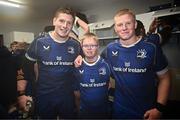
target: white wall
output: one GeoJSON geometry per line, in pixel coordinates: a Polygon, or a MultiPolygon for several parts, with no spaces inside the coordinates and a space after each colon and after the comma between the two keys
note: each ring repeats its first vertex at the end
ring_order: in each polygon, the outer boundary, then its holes
{"type": "Polygon", "coordinates": [[[9,41],[5,41],[9,43],[4,43],[9,45],[14,41],[22,42],[31,43],[34,39],[34,33],[30,32],[20,32],[15,31],[8,33],[9,41]]]}
{"type": "Polygon", "coordinates": [[[51,25],[51,22],[47,20],[33,21],[22,21],[16,20],[18,21],[11,20],[11,21],[4,23],[0,22],[0,34],[3,34],[4,38],[4,44],[9,47],[9,44],[11,40],[10,41],[9,33],[14,31],[25,32],[30,32],[34,33],[35,36],[39,34],[38,33],[43,31],[44,27],[48,25],[51,25]]]}

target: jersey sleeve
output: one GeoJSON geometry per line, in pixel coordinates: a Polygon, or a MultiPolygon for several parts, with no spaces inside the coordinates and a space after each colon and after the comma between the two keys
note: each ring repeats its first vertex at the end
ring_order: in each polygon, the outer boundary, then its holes
{"type": "Polygon", "coordinates": [[[150,33],[152,34],[148,34],[145,38],[147,41],[156,45],[162,44],[161,43],[161,38],[160,34],[156,33],[150,33]]]}
{"type": "Polygon", "coordinates": [[[101,53],[101,57],[106,60],[107,60],[107,46],[101,53]]]}
{"type": "Polygon", "coordinates": [[[35,39],[31,44],[25,55],[28,60],[32,61],[36,61],[37,60],[37,56],[38,44],[38,39],[35,39]]]}
{"type": "Polygon", "coordinates": [[[164,74],[168,69],[168,61],[166,57],[163,52],[162,47],[161,49],[160,45],[156,45],[156,57],[155,70],[158,75],[164,74]]]}

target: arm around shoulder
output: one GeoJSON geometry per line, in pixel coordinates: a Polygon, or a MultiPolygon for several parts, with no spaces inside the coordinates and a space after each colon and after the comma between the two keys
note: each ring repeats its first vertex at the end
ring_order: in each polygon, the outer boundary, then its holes
{"type": "Polygon", "coordinates": [[[89,28],[87,23],[78,17],[76,15],[76,23],[83,29],[85,33],[88,33],[89,32],[89,28]]]}

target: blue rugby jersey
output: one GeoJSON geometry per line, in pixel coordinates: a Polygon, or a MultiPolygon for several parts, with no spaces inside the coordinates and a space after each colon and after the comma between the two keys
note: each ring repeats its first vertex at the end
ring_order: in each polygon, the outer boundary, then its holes
{"type": "MultiPolygon", "coordinates": [[[[80,110],[82,111],[86,111],[84,112],[92,114],[95,113],[99,113],[100,116],[101,114],[106,112],[107,114],[108,100],[108,89],[110,77],[110,70],[108,64],[99,56],[97,61],[95,63],[91,64],[88,64],[84,59],[82,66],[77,69],[76,73],[76,78],[79,80],[80,84],[80,91],[81,95],[80,100],[80,110]]],[[[96,117],[95,115],[94,117],[96,117]]]]}
{"type": "Polygon", "coordinates": [[[46,36],[40,37],[33,41],[31,45],[26,54],[26,58],[32,61],[37,61],[39,66],[39,75],[37,83],[37,95],[42,95],[53,92],[59,94],[63,94],[65,95],[67,93],[72,92],[72,85],[71,87],[72,81],[72,76],[73,63],[75,59],[80,53],[81,50],[79,42],[71,38],[66,41],[62,43],[56,43],[48,33],[46,36]]]}
{"type": "Polygon", "coordinates": [[[143,40],[141,40],[137,41],[134,45],[123,47],[119,42],[119,40],[115,40],[115,41],[109,44],[103,53],[106,53],[105,58],[108,62],[112,71],[113,76],[115,79],[115,89],[114,108],[114,112],[115,118],[143,118],[145,111],[153,107],[155,102],[156,102],[157,91],[156,80],[156,74],[162,74],[166,72],[168,64],[167,60],[162,52],[162,49],[158,46],[160,45],[155,45],[154,43],[143,40]]]}
{"type": "Polygon", "coordinates": [[[144,39],[145,41],[153,43],[156,45],[160,45],[162,43],[162,39],[160,35],[161,34],[155,33],[150,33],[152,34],[147,34],[144,39]]]}

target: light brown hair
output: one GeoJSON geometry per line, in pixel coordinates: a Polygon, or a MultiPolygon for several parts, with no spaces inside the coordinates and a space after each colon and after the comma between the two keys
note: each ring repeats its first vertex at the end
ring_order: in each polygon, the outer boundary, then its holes
{"type": "Polygon", "coordinates": [[[127,14],[131,15],[134,19],[135,22],[136,18],[136,17],[134,13],[129,9],[120,9],[122,10],[118,10],[115,15],[114,18],[119,17],[117,16],[121,16],[127,14]]]}
{"type": "Polygon", "coordinates": [[[61,8],[57,9],[54,15],[54,18],[59,17],[57,16],[61,13],[64,13],[72,16],[73,18],[73,23],[75,20],[75,12],[69,7],[63,7],[65,8],[61,8]]]}
{"type": "Polygon", "coordinates": [[[96,35],[93,33],[89,33],[91,32],[84,34],[81,40],[81,44],[83,44],[84,39],[91,38],[93,38],[96,42],[99,47],[99,41],[97,35],[96,35]]]}

